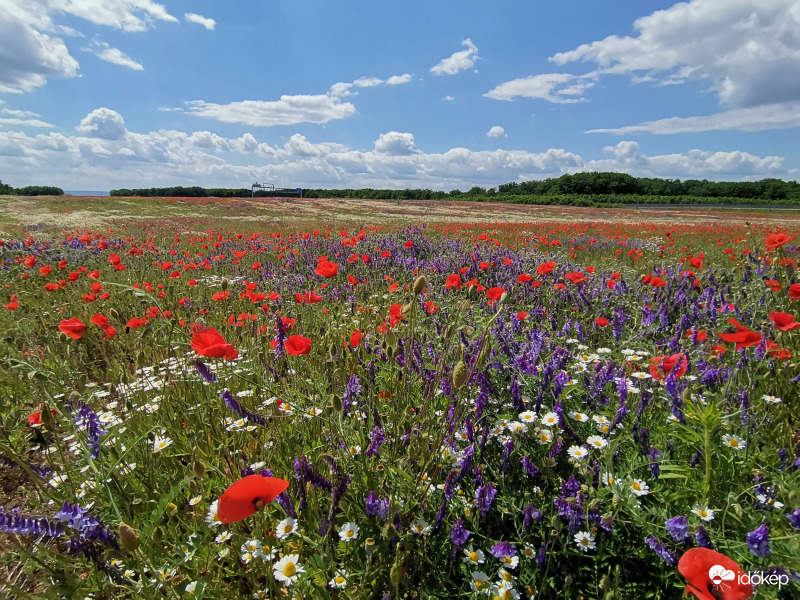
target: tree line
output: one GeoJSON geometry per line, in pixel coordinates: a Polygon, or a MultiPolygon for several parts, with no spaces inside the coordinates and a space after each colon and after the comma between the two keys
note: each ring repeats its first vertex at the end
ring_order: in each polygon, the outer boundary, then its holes
{"type": "Polygon", "coordinates": [[[284,193],[277,191],[261,190],[254,193],[248,188],[205,188],[198,186],[185,187],[181,186],[172,186],[174,187],[121,189],[110,190],[110,196],[163,197],[183,197],[200,198],[205,197],[228,198],[257,197],[267,197],[284,196],[284,193]]]}
{"type": "Polygon", "coordinates": [[[63,195],[64,193],[63,189],[53,186],[28,186],[17,188],[11,186],[0,181],[0,195],[12,195],[35,196],[41,195],[58,196],[63,195]]]}

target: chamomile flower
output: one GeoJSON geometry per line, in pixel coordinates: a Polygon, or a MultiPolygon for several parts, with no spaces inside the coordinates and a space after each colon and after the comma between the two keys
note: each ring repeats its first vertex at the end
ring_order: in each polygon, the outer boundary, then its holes
{"type": "Polygon", "coordinates": [[[295,519],[290,517],[288,517],[279,523],[276,528],[275,534],[277,538],[282,540],[288,538],[292,533],[296,532],[297,528],[297,523],[295,519]]]}
{"type": "Polygon", "coordinates": [[[537,416],[534,411],[524,411],[518,415],[519,421],[526,424],[530,425],[534,424],[537,416]]]}
{"type": "Polygon", "coordinates": [[[239,548],[242,553],[241,558],[243,562],[247,563],[259,557],[261,553],[262,542],[258,540],[248,540],[239,548]]]}
{"type": "Polygon", "coordinates": [[[188,502],[190,506],[192,506],[197,505],[201,500],[202,502],[202,496],[196,496],[192,498],[188,502]]]}
{"type": "Polygon", "coordinates": [[[534,547],[528,544],[525,544],[522,549],[522,553],[526,558],[531,559],[535,557],[536,555],[536,551],[534,547]]]}
{"type": "Polygon", "coordinates": [[[498,577],[499,577],[501,581],[509,584],[513,583],[514,577],[512,573],[503,568],[501,568],[498,573],[498,577]]]}
{"type": "Polygon", "coordinates": [[[483,564],[485,559],[484,553],[480,549],[476,550],[471,546],[463,551],[465,557],[461,562],[474,565],[483,564]]]}
{"type": "Polygon", "coordinates": [[[649,486],[643,480],[639,479],[633,479],[629,485],[629,488],[635,496],[644,496],[649,494],[649,486]]]}
{"type": "Polygon", "coordinates": [[[600,449],[604,448],[608,445],[608,441],[604,438],[598,435],[594,435],[587,438],[587,443],[591,448],[600,449]]]}
{"type": "Polygon", "coordinates": [[[346,542],[350,542],[355,540],[358,538],[359,528],[357,524],[353,522],[343,524],[339,531],[339,536],[342,541],[346,542]]]}
{"type": "Polygon", "coordinates": [[[231,539],[232,535],[230,531],[225,531],[218,534],[215,538],[215,543],[220,544],[224,543],[231,539]]]}
{"type": "Polygon", "coordinates": [[[587,449],[581,446],[573,445],[568,450],[569,456],[577,460],[581,460],[587,457],[589,453],[587,449]]]}
{"type": "Polygon", "coordinates": [[[493,589],[491,590],[490,595],[493,599],[506,600],[518,600],[519,594],[511,585],[511,583],[503,581],[499,584],[495,585],[493,589]]]}
{"type": "Polygon", "coordinates": [[[198,581],[192,581],[185,587],[185,591],[189,594],[191,595],[195,595],[197,591],[197,589],[198,581]]]}
{"type": "Polygon", "coordinates": [[[215,500],[210,506],[205,520],[211,529],[223,524],[222,523],[219,518],[218,513],[218,500],[215,500]]]}
{"type": "Polygon", "coordinates": [[[745,440],[735,435],[727,434],[723,436],[723,443],[729,447],[735,450],[740,451],[746,448],[747,444],[745,440]]]}
{"type": "Polygon", "coordinates": [[[585,422],[589,420],[589,416],[587,414],[576,411],[569,413],[569,416],[573,419],[579,422],[585,422]]]}
{"type": "Polygon", "coordinates": [[[542,416],[541,424],[547,427],[556,427],[558,424],[558,417],[557,413],[553,412],[549,412],[542,416]]]}
{"type": "Polygon", "coordinates": [[[300,575],[306,571],[299,563],[299,555],[295,554],[285,556],[273,566],[273,575],[276,580],[282,583],[287,587],[290,586],[298,580],[300,575]]]}
{"type": "Polygon", "coordinates": [[[510,432],[518,435],[522,435],[526,433],[528,429],[527,425],[522,422],[517,421],[513,421],[508,424],[508,428],[510,432]]]}
{"type": "Polygon", "coordinates": [[[359,445],[353,445],[348,448],[348,452],[353,456],[357,456],[361,451],[361,446],[359,445]]]}
{"type": "Polygon", "coordinates": [[[481,571],[476,572],[472,573],[472,581],[470,585],[472,590],[479,593],[483,592],[487,592],[490,586],[489,582],[489,578],[487,574],[481,571]]]}
{"type": "Polygon", "coordinates": [[[596,548],[594,541],[594,536],[590,532],[580,531],[574,535],[574,540],[576,544],[582,551],[587,552],[592,549],[596,548]]]}
{"type": "Polygon", "coordinates": [[[697,504],[693,507],[692,512],[706,522],[711,521],[715,518],[715,512],[706,506],[697,504]]]}
{"type": "Polygon", "coordinates": [[[418,519],[412,523],[411,522],[410,528],[411,532],[420,535],[425,535],[430,532],[431,528],[430,524],[425,521],[421,519],[418,519]]]}
{"type": "Polygon", "coordinates": [[[764,401],[770,404],[777,404],[782,402],[782,398],[771,395],[764,395],[763,398],[764,401]]]}
{"type": "Polygon", "coordinates": [[[162,451],[173,443],[172,439],[168,437],[162,437],[156,433],[153,443],[153,451],[154,453],[162,451]]]}
{"type": "Polygon", "coordinates": [[[551,431],[547,430],[538,430],[537,435],[537,439],[540,444],[546,444],[550,443],[553,439],[553,435],[551,431]]]}
{"type": "Polygon", "coordinates": [[[329,587],[336,589],[344,589],[347,584],[347,573],[344,571],[337,571],[333,578],[329,582],[329,587]]]}
{"type": "Polygon", "coordinates": [[[609,486],[616,485],[618,482],[616,478],[613,474],[606,472],[605,471],[602,475],[602,480],[604,484],[609,486]]]}

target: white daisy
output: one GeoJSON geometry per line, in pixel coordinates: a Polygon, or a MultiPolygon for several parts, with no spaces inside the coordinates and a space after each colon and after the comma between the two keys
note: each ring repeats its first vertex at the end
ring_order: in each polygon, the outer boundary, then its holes
{"type": "Polygon", "coordinates": [[[535,421],[537,416],[534,411],[524,411],[518,415],[519,420],[524,423],[529,424],[533,424],[535,421]]]}
{"type": "Polygon", "coordinates": [[[339,536],[341,540],[346,542],[350,542],[358,538],[359,528],[357,524],[353,522],[343,524],[339,531],[339,536]]]}
{"type": "Polygon", "coordinates": [[[225,531],[218,534],[215,538],[215,543],[220,544],[226,542],[231,539],[232,535],[229,531],[225,531]]]}
{"type": "Polygon", "coordinates": [[[212,529],[222,524],[218,516],[218,500],[215,500],[210,506],[205,520],[208,525],[212,529]]]}
{"type": "Polygon", "coordinates": [[[418,535],[425,535],[431,530],[431,526],[425,521],[421,519],[417,519],[417,520],[410,524],[410,530],[414,533],[418,535]]]}
{"type": "Polygon", "coordinates": [[[277,525],[275,534],[277,538],[282,540],[287,538],[293,533],[297,530],[297,524],[296,520],[288,516],[287,518],[283,520],[277,525]]]}
{"type": "Polygon", "coordinates": [[[472,590],[479,593],[483,592],[487,592],[490,586],[489,582],[489,578],[486,573],[480,571],[472,573],[472,581],[470,585],[472,590]]]}
{"type": "Polygon", "coordinates": [[[608,445],[608,441],[604,438],[598,435],[594,435],[587,438],[587,442],[591,448],[601,449],[604,448],[608,445]]]}
{"type": "Polygon", "coordinates": [[[589,550],[597,548],[594,542],[594,536],[589,532],[581,531],[576,533],[574,537],[575,542],[582,551],[586,552],[589,550]]]}
{"type": "Polygon", "coordinates": [[[192,506],[196,505],[197,504],[202,500],[202,496],[195,496],[189,500],[189,505],[192,506]]]}
{"type": "Polygon", "coordinates": [[[537,434],[537,438],[540,444],[547,444],[551,442],[553,438],[553,433],[548,430],[538,430],[537,434]]]}
{"type": "Polygon", "coordinates": [[[172,439],[168,437],[162,437],[156,434],[153,442],[153,451],[154,453],[162,451],[173,443],[172,439]]]}
{"type": "Polygon", "coordinates": [[[723,443],[735,450],[740,451],[746,448],[747,444],[745,440],[735,435],[727,434],[723,436],[723,443]]]}
{"type": "Polygon", "coordinates": [[[353,456],[360,454],[361,450],[361,446],[359,445],[353,445],[348,448],[349,453],[353,456]]]}
{"type": "Polygon", "coordinates": [[[568,454],[573,458],[577,460],[581,460],[585,458],[589,453],[587,449],[581,446],[573,445],[568,450],[568,454]]]}
{"type": "Polygon", "coordinates": [[[644,496],[649,494],[649,486],[643,480],[639,479],[633,479],[629,485],[630,489],[634,495],[639,496],[644,496]]]}
{"type": "Polygon", "coordinates": [[[579,411],[574,411],[568,414],[573,419],[579,422],[585,422],[589,420],[589,416],[584,413],[578,412],[579,411]]]}
{"type": "Polygon", "coordinates": [[[344,571],[338,571],[335,575],[329,582],[329,587],[337,589],[344,589],[347,584],[347,573],[344,571]]]}
{"type": "Polygon", "coordinates": [[[476,550],[471,546],[463,551],[465,557],[462,562],[474,565],[480,564],[484,563],[485,558],[484,553],[480,550],[476,550]]]}
{"type": "Polygon", "coordinates": [[[299,555],[295,554],[284,556],[284,557],[273,566],[273,575],[276,580],[282,583],[286,586],[290,586],[299,579],[300,575],[306,571],[299,563],[299,555]]]}
{"type": "Polygon", "coordinates": [[[557,413],[553,412],[549,412],[542,416],[541,424],[547,427],[553,427],[558,425],[558,417],[557,413]]]}
{"type": "Polygon", "coordinates": [[[764,401],[771,404],[777,404],[782,402],[782,398],[771,395],[764,395],[763,398],[764,401]]]}
{"type": "Polygon", "coordinates": [[[693,513],[699,517],[704,521],[712,521],[715,517],[715,512],[706,506],[700,505],[695,505],[692,510],[693,513]]]}

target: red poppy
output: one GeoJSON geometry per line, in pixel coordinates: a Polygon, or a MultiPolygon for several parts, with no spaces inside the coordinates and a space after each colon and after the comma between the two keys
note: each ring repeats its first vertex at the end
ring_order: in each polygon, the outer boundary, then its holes
{"type": "Polygon", "coordinates": [[[18,308],[20,303],[17,301],[12,301],[7,304],[3,304],[4,307],[11,311],[17,310],[15,309],[18,308]]]}
{"type": "Polygon", "coordinates": [[[537,273],[541,275],[547,274],[551,274],[553,270],[556,265],[553,261],[548,261],[537,267],[537,273]]]}
{"type": "Polygon", "coordinates": [[[58,326],[59,331],[64,333],[73,339],[80,339],[88,326],[77,318],[73,317],[66,320],[62,320],[58,326]]]}
{"type": "Polygon", "coordinates": [[[402,319],[403,321],[402,305],[398,303],[395,303],[390,306],[389,314],[390,318],[390,327],[395,327],[402,319]]]}
{"type": "Polygon", "coordinates": [[[754,591],[751,583],[742,583],[742,576],[746,576],[745,572],[730,558],[713,550],[705,548],[691,548],[683,554],[678,563],[678,570],[687,580],[686,595],[692,593],[698,600],[745,600],[753,596],[754,591]]]}
{"type": "Polygon", "coordinates": [[[91,317],[90,322],[102,328],[105,328],[109,326],[108,318],[101,314],[97,313],[91,317]]]}
{"type": "Polygon", "coordinates": [[[492,301],[496,301],[500,299],[505,292],[507,291],[500,287],[492,287],[487,290],[486,293],[487,298],[492,301]]]}
{"type": "Polygon", "coordinates": [[[286,350],[289,354],[294,356],[299,355],[305,355],[310,352],[312,340],[308,338],[298,335],[292,335],[287,338],[285,345],[286,350]]]}
{"type": "Polygon", "coordinates": [[[350,343],[354,348],[359,346],[362,338],[361,332],[356,328],[352,333],[350,339],[350,343]]]}
{"type": "Polygon", "coordinates": [[[735,342],[737,352],[743,348],[759,344],[762,340],[762,336],[759,334],[741,325],[735,318],[731,318],[728,322],[736,327],[737,331],[736,333],[724,334],[718,334],[719,337],[728,342],[735,342]]]}
{"type": "Polygon", "coordinates": [[[460,275],[456,274],[452,274],[447,277],[445,287],[447,289],[451,289],[454,287],[460,290],[462,286],[460,275]]]}
{"type": "MultiPolygon", "coordinates": [[[[38,410],[30,414],[27,418],[28,423],[32,426],[37,426],[42,424],[41,411],[42,410],[38,410]]],[[[55,417],[57,413],[55,409],[51,409],[51,414],[55,417]]],[[[41,403],[39,409],[43,407],[41,403]]]]}
{"type": "Polygon", "coordinates": [[[792,284],[789,288],[789,297],[793,300],[800,300],[800,283],[796,284],[792,284]]]}
{"type": "Polygon", "coordinates": [[[669,356],[661,356],[650,358],[650,373],[653,378],[657,380],[662,380],[670,373],[674,373],[675,378],[679,378],[685,374],[688,364],[688,360],[685,354],[680,353],[669,356]]]}
{"type": "Polygon", "coordinates": [[[603,327],[605,327],[609,325],[609,321],[604,317],[598,317],[595,322],[598,326],[603,327]]]}
{"type": "Polygon", "coordinates": [[[792,355],[790,351],[781,347],[775,343],[770,340],[767,341],[766,349],[769,355],[779,359],[789,359],[792,355]]]}
{"type": "Polygon", "coordinates": [[[223,358],[230,360],[237,358],[238,352],[232,344],[227,343],[220,333],[212,327],[209,328],[197,330],[192,337],[191,346],[198,355],[207,357],[218,358],[223,358]]]}
{"type": "Polygon", "coordinates": [[[778,329],[785,331],[790,331],[800,329],[800,323],[796,322],[793,314],[772,311],[769,315],[770,319],[778,329]]]}
{"type": "Polygon", "coordinates": [[[414,243],[413,241],[409,240],[410,241],[406,241],[404,245],[405,248],[408,249],[412,247],[414,243]]]}
{"type": "Polygon", "coordinates": [[[256,475],[249,475],[231,485],[219,498],[217,515],[222,524],[228,524],[248,518],[265,505],[271,502],[289,487],[289,482],[279,478],[256,475]]]}
{"type": "Polygon", "coordinates": [[[528,274],[524,273],[519,275],[518,275],[517,279],[518,283],[527,283],[527,282],[532,280],[532,276],[528,274]]]}
{"type": "Polygon", "coordinates": [[[425,310],[430,314],[434,314],[440,310],[438,306],[435,302],[431,301],[426,301],[424,307],[425,305],[425,310]]]}
{"type": "Polygon", "coordinates": [[[765,242],[765,246],[767,250],[773,250],[778,248],[784,245],[790,241],[793,236],[785,233],[778,233],[767,236],[765,242]]]}
{"type": "Polygon", "coordinates": [[[338,271],[338,265],[330,261],[325,260],[318,263],[315,273],[321,276],[328,278],[334,277],[338,271]]]}
{"type": "MultiPolygon", "coordinates": [[[[697,341],[707,341],[707,330],[696,330],[697,336],[697,341]]],[[[686,338],[691,338],[695,334],[695,330],[691,330],[686,333],[686,338]]]]}
{"type": "Polygon", "coordinates": [[[304,299],[306,304],[311,304],[319,302],[323,300],[323,297],[315,294],[313,292],[307,291],[305,294],[304,299]]]}
{"type": "Polygon", "coordinates": [[[765,283],[770,290],[774,292],[776,292],[781,291],[783,287],[781,283],[779,281],[775,280],[765,280],[765,283]]]}
{"type": "Polygon", "coordinates": [[[528,317],[529,313],[525,311],[520,311],[517,315],[518,320],[521,321],[525,320],[528,317]]]}

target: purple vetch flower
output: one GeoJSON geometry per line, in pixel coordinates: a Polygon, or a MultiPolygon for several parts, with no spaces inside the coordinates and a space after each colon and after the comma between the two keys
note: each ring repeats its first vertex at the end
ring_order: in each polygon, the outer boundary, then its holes
{"type": "Polygon", "coordinates": [[[292,518],[296,518],[297,514],[294,507],[294,504],[287,492],[284,491],[276,497],[276,501],[284,510],[287,516],[292,518]]]}
{"type": "Polygon", "coordinates": [[[437,511],[432,529],[433,532],[437,532],[440,528],[446,512],[447,504],[447,500],[443,499],[438,510],[437,511]]]}
{"type": "Polygon", "coordinates": [[[545,570],[547,562],[547,545],[545,541],[542,545],[537,555],[536,560],[539,570],[543,572],[545,570]]]}
{"type": "Polygon", "coordinates": [[[507,557],[514,557],[516,554],[516,549],[514,545],[506,541],[496,543],[491,549],[491,553],[496,559],[502,560],[507,557]]]}
{"type": "Polygon", "coordinates": [[[695,538],[697,542],[698,546],[705,548],[714,549],[714,545],[710,538],[708,531],[702,526],[698,526],[695,533],[695,538]]]}
{"type": "Polygon", "coordinates": [[[389,505],[389,498],[383,499],[379,498],[375,492],[371,491],[368,497],[364,499],[365,503],[365,512],[369,515],[378,517],[385,523],[388,517],[389,505]]]}
{"type": "Polygon", "coordinates": [[[220,393],[226,406],[232,410],[238,415],[247,420],[262,425],[266,425],[268,420],[245,408],[241,407],[237,400],[234,397],[229,390],[225,390],[220,393]]]}
{"type": "Polygon", "coordinates": [[[769,532],[766,523],[764,523],[754,530],[748,533],[746,539],[748,548],[753,555],[762,558],[770,555],[771,551],[771,543],[769,539],[769,532]]]}
{"type": "Polygon", "coordinates": [[[661,542],[656,538],[645,538],[645,543],[666,563],[671,566],[677,565],[678,561],[677,555],[671,551],[661,542]]]}
{"type": "Polygon", "coordinates": [[[533,522],[541,522],[542,518],[542,514],[537,510],[533,504],[529,504],[522,510],[523,518],[523,528],[527,529],[531,526],[533,522]]]}
{"type": "Polygon", "coordinates": [[[649,451],[649,456],[651,460],[649,465],[652,477],[655,479],[659,478],[660,472],[659,461],[663,455],[657,448],[651,447],[649,451]]]}
{"type": "Polygon", "coordinates": [[[217,383],[217,378],[216,374],[207,367],[202,361],[198,359],[193,359],[192,364],[200,375],[202,379],[208,383],[217,383]]]}
{"type": "Polygon", "coordinates": [[[481,516],[484,516],[490,509],[497,492],[493,487],[490,481],[479,487],[476,493],[475,505],[479,510],[481,516]]]}
{"type": "Polygon", "coordinates": [[[107,432],[100,427],[100,423],[98,415],[85,402],[81,401],[74,402],[67,400],[67,406],[74,418],[75,424],[82,430],[86,432],[89,445],[91,449],[91,458],[97,458],[100,451],[100,436],[105,435],[107,432]]]}
{"type": "Polygon", "coordinates": [[[540,471],[527,455],[522,458],[521,463],[527,475],[532,478],[536,478],[540,475],[540,471]]]}
{"type": "Polygon", "coordinates": [[[788,513],[786,516],[787,519],[794,528],[800,530],[800,508],[788,513]]]}
{"type": "Polygon", "coordinates": [[[665,527],[668,534],[677,542],[684,542],[691,538],[688,533],[687,516],[678,516],[666,520],[665,527]]]}
{"type": "Polygon", "coordinates": [[[383,431],[380,427],[374,427],[370,439],[370,444],[366,452],[366,457],[371,457],[375,455],[378,451],[380,447],[385,441],[386,437],[383,431]]]}
{"type": "Polygon", "coordinates": [[[505,474],[508,470],[509,466],[510,456],[514,448],[514,444],[513,439],[509,439],[503,444],[501,462],[500,467],[500,471],[505,474]]]}
{"type": "Polygon", "coordinates": [[[345,392],[344,391],[342,405],[344,415],[349,412],[353,399],[361,393],[362,387],[358,378],[356,375],[352,375],[348,381],[345,392]]]}
{"type": "Polygon", "coordinates": [[[458,518],[450,531],[450,538],[452,542],[457,548],[462,546],[465,544],[471,533],[464,526],[461,518],[458,518]]]}

